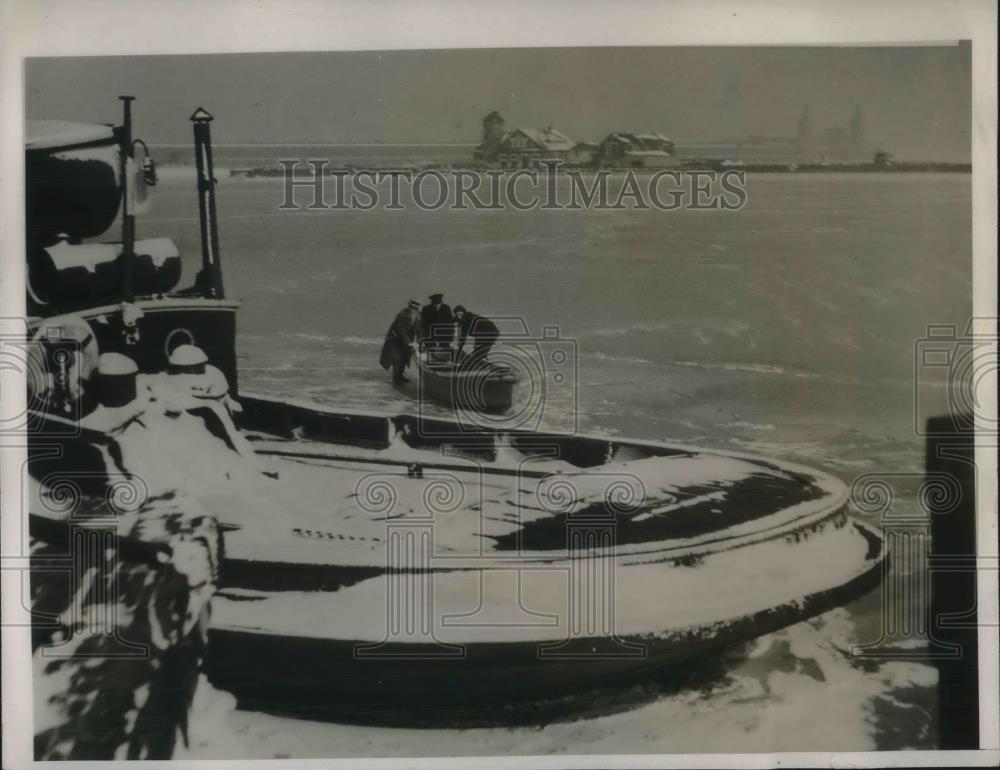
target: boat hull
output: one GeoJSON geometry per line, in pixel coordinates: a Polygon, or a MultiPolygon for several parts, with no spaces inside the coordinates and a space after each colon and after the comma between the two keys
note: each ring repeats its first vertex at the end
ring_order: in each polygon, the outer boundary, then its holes
{"type": "MultiPolygon", "coordinates": [[[[538,633],[540,638],[513,640],[511,636],[525,636],[524,627],[515,633],[498,625],[478,632],[497,636],[493,641],[462,642],[406,638],[352,639],[342,614],[338,635],[325,636],[313,629],[308,634],[288,628],[249,628],[227,623],[227,603],[241,600],[224,592],[215,604],[221,613],[210,633],[209,675],[214,683],[233,692],[245,703],[266,703],[275,708],[337,711],[339,705],[381,711],[443,712],[478,703],[486,706],[567,696],[584,690],[613,689],[679,669],[687,673],[712,671],[727,647],[761,636],[846,603],[871,590],[880,581],[884,555],[881,539],[875,531],[854,522],[849,524],[869,546],[865,558],[843,573],[831,586],[799,596],[769,602],[762,609],[675,627],[663,616],[660,632],[619,634],[609,627],[604,635],[538,633]]],[[[311,624],[324,626],[324,615],[311,616],[311,624]]],[[[265,598],[260,613],[275,609],[265,598]]],[[[370,607],[372,613],[384,612],[385,607],[370,607]]]]}
{"type": "MultiPolygon", "coordinates": [[[[243,394],[243,436],[249,451],[233,451],[223,434],[205,430],[203,408],[185,416],[156,413],[156,401],[122,436],[101,435],[99,443],[157,499],[167,496],[170,478],[182,479],[192,502],[211,510],[223,534],[223,558],[212,610],[207,667],[212,681],[250,703],[368,703],[377,709],[436,701],[445,710],[469,698],[491,703],[620,684],[675,663],[707,667],[721,648],[759,636],[851,600],[871,588],[880,578],[885,549],[879,532],[847,514],[847,488],[829,475],[788,462],[650,441],[480,429],[406,415],[381,415],[243,394]]],[[[91,441],[86,433],[52,438],[70,446],[91,441]]],[[[42,483],[52,469],[42,457],[31,468],[42,483]]]]}
{"type": "Polygon", "coordinates": [[[517,379],[507,367],[485,365],[464,367],[449,364],[434,365],[418,358],[420,397],[445,403],[454,408],[472,412],[504,412],[512,407],[517,379]]]}
{"type": "Polygon", "coordinates": [[[227,533],[220,594],[215,599],[208,668],[213,681],[249,703],[335,710],[338,703],[385,713],[409,707],[455,709],[459,703],[525,701],[592,688],[617,687],[665,668],[710,668],[721,650],[849,602],[875,587],[881,576],[885,548],[878,531],[848,515],[846,489],[838,480],[793,464],[652,442],[617,442],[599,437],[546,436],[572,464],[528,459],[533,437],[526,432],[489,456],[462,458],[456,448],[484,445],[482,434],[393,447],[389,437],[409,418],[326,412],[320,407],[246,397],[247,410],[261,425],[283,424],[292,440],[255,439],[257,452],[285,464],[271,464],[300,496],[310,497],[308,474],[350,473],[352,478],[389,483],[394,489],[394,506],[374,515],[378,526],[336,524],[343,518],[354,521],[366,488],[355,486],[349,508],[340,508],[331,495],[314,494],[326,504],[318,518],[255,538],[249,528],[227,533]],[[505,488],[531,489],[557,482],[584,485],[595,477],[642,479],[649,501],[614,511],[606,499],[580,519],[545,516],[506,527],[505,488]],[[448,497],[466,502],[442,514],[420,505],[446,479],[464,489],[448,497]],[[746,470],[753,484],[740,492],[739,481],[726,481],[727,468],[746,470]],[[650,478],[658,478],[672,490],[667,512],[650,478]],[[701,472],[717,474],[719,487],[705,488],[701,472]],[[469,542],[484,543],[476,553],[468,552],[469,542]],[[423,478],[411,476],[416,463],[423,478]],[[704,515],[714,521],[695,526],[704,515]]]}

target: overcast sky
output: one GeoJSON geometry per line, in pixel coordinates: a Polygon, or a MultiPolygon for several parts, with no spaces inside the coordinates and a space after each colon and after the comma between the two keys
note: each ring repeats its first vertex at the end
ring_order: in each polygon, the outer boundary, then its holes
{"type": "Polygon", "coordinates": [[[98,122],[119,122],[118,94],[135,94],[136,133],[151,143],[190,141],[189,114],[201,104],[216,116],[212,137],[219,143],[336,142],[478,142],[481,117],[498,109],[511,127],[553,125],[577,140],[598,139],[613,130],[661,131],[680,143],[711,142],[754,135],[794,136],[802,107],[809,105],[817,134],[829,126],[846,125],[855,106],[863,108],[867,139],[906,159],[969,160],[971,62],[969,46],[868,48],[654,48],[514,49],[440,51],[256,54],[35,59],[26,62],[26,106],[28,119],[53,118],[98,122]]]}

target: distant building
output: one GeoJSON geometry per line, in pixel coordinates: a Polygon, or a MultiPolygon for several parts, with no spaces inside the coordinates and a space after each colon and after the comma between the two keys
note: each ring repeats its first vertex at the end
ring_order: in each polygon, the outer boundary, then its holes
{"type": "Polygon", "coordinates": [[[579,142],[566,153],[565,161],[567,165],[580,166],[594,165],[600,146],[599,144],[592,142],[579,142]]]}
{"type": "MultiPolygon", "coordinates": [[[[820,160],[828,162],[846,162],[851,160],[854,147],[848,130],[842,127],[837,126],[829,128],[822,132],[818,138],[818,148],[821,155],[820,160]]],[[[870,156],[865,153],[865,159],[870,156]]]]}
{"type": "Polygon", "coordinates": [[[600,143],[596,159],[601,166],[636,168],[660,168],[678,165],[674,155],[674,143],[667,137],[659,133],[640,133],[616,132],[609,135],[600,143]]]}
{"type": "Polygon", "coordinates": [[[472,153],[475,161],[488,162],[495,158],[498,149],[504,137],[504,119],[495,109],[482,119],[482,140],[472,153]]]}
{"type": "Polygon", "coordinates": [[[542,161],[549,160],[565,162],[568,154],[574,149],[576,143],[566,135],[550,126],[546,128],[517,128],[504,136],[492,158],[483,158],[498,164],[500,168],[510,169],[538,167],[542,161]]]}
{"type": "Polygon", "coordinates": [[[518,128],[508,132],[504,130],[505,121],[497,111],[492,111],[482,119],[482,142],[473,150],[473,158],[476,162],[498,166],[505,169],[534,168],[539,166],[543,160],[553,160],[564,162],[575,145],[574,141],[563,133],[551,127],[541,128],[518,128]]]}
{"type": "Polygon", "coordinates": [[[751,136],[726,142],[685,144],[677,146],[675,154],[681,162],[687,165],[702,163],[728,165],[765,165],[786,166],[810,164],[870,163],[877,148],[866,141],[863,113],[860,108],[855,108],[846,126],[833,126],[815,133],[809,106],[803,108],[798,120],[795,137],[751,136]]]}
{"type": "Polygon", "coordinates": [[[813,141],[813,123],[809,106],[807,104],[803,109],[799,119],[797,130],[797,138],[799,146],[805,146],[813,141]]]}
{"type": "Polygon", "coordinates": [[[811,120],[806,106],[800,119],[796,147],[800,162],[813,163],[856,163],[870,161],[874,149],[866,143],[863,113],[860,107],[855,107],[847,126],[833,126],[826,129],[817,136],[813,136],[811,120]],[[803,120],[808,120],[808,131],[803,130],[803,120]]]}
{"type": "Polygon", "coordinates": [[[849,125],[849,132],[851,144],[856,147],[860,147],[864,145],[865,141],[865,133],[863,113],[860,107],[855,107],[849,125]]]}
{"type": "Polygon", "coordinates": [[[892,165],[893,165],[894,161],[892,154],[884,151],[877,151],[873,157],[873,165],[878,168],[887,168],[892,165]]]}

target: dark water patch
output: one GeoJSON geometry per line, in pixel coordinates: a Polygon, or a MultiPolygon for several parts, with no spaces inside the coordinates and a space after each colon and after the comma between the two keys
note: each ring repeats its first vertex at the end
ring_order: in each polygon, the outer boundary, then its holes
{"type": "Polygon", "coordinates": [[[493,537],[497,550],[556,550],[567,546],[568,533],[575,528],[614,528],[616,544],[621,545],[653,542],[676,538],[689,538],[717,531],[765,516],[800,503],[821,498],[827,494],[809,478],[803,475],[790,473],[780,476],[756,473],[731,483],[692,485],[676,495],[675,505],[683,505],[687,500],[693,502],[660,515],[642,516],[665,503],[661,501],[630,511],[623,511],[612,501],[597,502],[570,513],[555,513],[550,516],[526,522],[516,531],[493,537]],[[722,500],[707,496],[724,491],[722,500]]]}

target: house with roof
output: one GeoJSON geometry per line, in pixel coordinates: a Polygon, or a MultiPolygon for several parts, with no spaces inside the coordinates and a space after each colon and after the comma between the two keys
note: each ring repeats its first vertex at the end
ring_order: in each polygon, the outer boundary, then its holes
{"type": "Polygon", "coordinates": [[[675,166],[679,164],[674,155],[674,143],[667,137],[660,133],[648,133],[614,132],[606,137],[600,144],[597,155],[598,165],[627,168],[661,168],[675,166]]]}
{"type": "Polygon", "coordinates": [[[589,142],[583,141],[576,144],[566,153],[565,162],[567,166],[589,166],[593,165],[597,156],[600,145],[594,142],[589,142]]]}
{"type": "Polygon", "coordinates": [[[505,135],[497,148],[492,160],[502,169],[537,168],[542,161],[551,160],[563,162],[576,143],[562,132],[549,126],[545,128],[521,128],[515,129],[505,135]]]}

